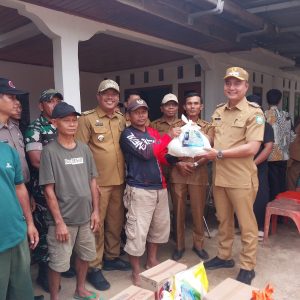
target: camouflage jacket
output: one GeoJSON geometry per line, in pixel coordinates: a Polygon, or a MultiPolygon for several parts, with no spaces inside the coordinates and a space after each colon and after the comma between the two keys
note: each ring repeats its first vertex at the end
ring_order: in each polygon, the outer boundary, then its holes
{"type": "MultiPolygon", "coordinates": [[[[30,124],[25,132],[24,137],[26,148],[26,152],[37,150],[42,151],[43,147],[44,146],[56,138],[56,128],[44,117],[41,114],[40,117],[35,120],[30,124]]],[[[38,197],[43,197],[43,193],[38,181],[39,177],[39,170],[31,166],[31,171],[30,188],[33,195],[36,201],[38,197]]]]}

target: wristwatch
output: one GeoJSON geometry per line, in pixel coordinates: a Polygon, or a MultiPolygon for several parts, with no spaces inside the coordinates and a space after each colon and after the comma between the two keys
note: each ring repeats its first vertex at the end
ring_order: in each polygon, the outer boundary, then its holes
{"type": "Polygon", "coordinates": [[[218,159],[222,159],[224,155],[222,150],[218,150],[216,158],[218,159]]]}
{"type": "Polygon", "coordinates": [[[198,162],[194,162],[193,165],[194,168],[196,168],[200,165],[199,164],[198,162]]]}

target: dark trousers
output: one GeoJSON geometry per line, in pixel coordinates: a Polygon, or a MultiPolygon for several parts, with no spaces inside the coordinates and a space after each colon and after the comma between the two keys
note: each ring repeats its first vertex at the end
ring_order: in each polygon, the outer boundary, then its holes
{"type": "Polygon", "coordinates": [[[269,201],[269,191],[268,170],[268,165],[261,167],[258,166],[258,175],[259,185],[258,190],[254,204],[253,208],[254,212],[257,222],[259,230],[263,230],[264,226],[265,214],[266,206],[269,201]]]}
{"type": "Polygon", "coordinates": [[[277,194],[286,191],[286,179],[287,161],[276,161],[272,162],[268,162],[268,173],[270,192],[270,200],[274,200],[277,194]]]}

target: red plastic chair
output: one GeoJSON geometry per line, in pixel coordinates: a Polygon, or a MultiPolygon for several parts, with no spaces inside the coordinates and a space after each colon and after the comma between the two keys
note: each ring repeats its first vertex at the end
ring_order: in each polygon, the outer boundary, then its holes
{"type": "Polygon", "coordinates": [[[295,223],[297,227],[299,234],[300,232],[300,202],[298,203],[297,201],[282,199],[275,199],[267,204],[265,217],[264,232],[264,244],[268,239],[269,229],[271,218],[272,216],[272,224],[271,231],[273,235],[276,231],[277,227],[277,216],[283,216],[291,218],[295,223]]]}
{"type": "Polygon", "coordinates": [[[288,191],[280,193],[274,198],[276,199],[291,200],[295,201],[299,203],[300,203],[300,192],[292,191],[288,191]]]}

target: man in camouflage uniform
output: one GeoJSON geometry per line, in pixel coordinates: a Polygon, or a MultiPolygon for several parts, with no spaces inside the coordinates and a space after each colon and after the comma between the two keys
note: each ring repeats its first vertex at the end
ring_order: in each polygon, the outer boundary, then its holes
{"type": "Polygon", "coordinates": [[[43,90],[40,98],[39,107],[41,112],[40,116],[29,125],[24,135],[25,141],[26,149],[31,167],[30,190],[36,204],[35,210],[33,214],[36,227],[37,227],[40,237],[40,241],[32,255],[32,261],[39,263],[39,270],[37,282],[46,292],[49,292],[48,279],[48,252],[47,241],[46,239],[48,227],[45,221],[47,212],[46,200],[43,193],[42,189],[39,185],[39,175],[40,157],[43,147],[50,142],[56,137],[56,129],[50,122],[52,112],[56,104],[57,104],[63,100],[63,95],[53,89],[43,90]]]}

